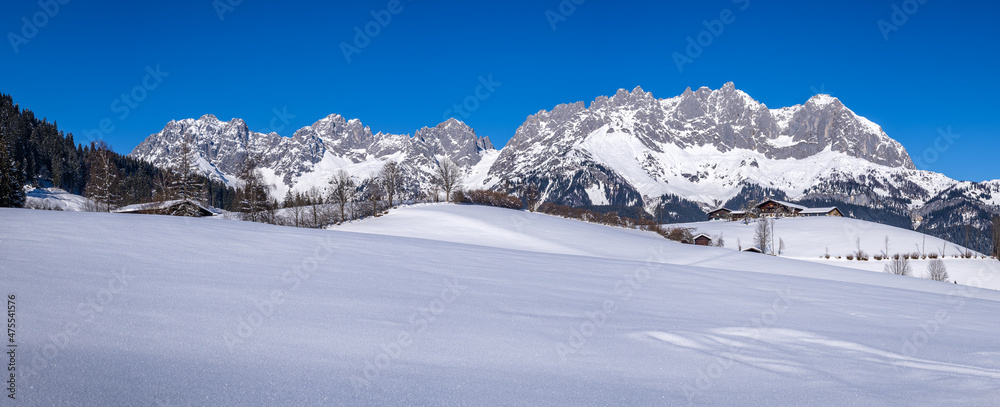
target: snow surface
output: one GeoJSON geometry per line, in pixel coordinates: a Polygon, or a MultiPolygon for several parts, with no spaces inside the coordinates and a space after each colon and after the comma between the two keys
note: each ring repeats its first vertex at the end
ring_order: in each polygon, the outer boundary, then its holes
{"type": "Polygon", "coordinates": [[[56,208],[65,211],[87,211],[88,204],[92,205],[89,199],[80,195],[70,193],[60,188],[52,187],[48,188],[31,189],[27,191],[26,198],[27,204],[41,207],[46,206],[56,208]]]}
{"type": "Polygon", "coordinates": [[[995,405],[1000,389],[1000,352],[996,349],[1000,292],[714,248],[674,244],[649,233],[501,209],[448,205],[423,205],[333,230],[296,229],[217,219],[0,209],[0,290],[17,295],[18,400],[25,405],[629,405],[995,405]],[[423,238],[378,235],[380,229],[424,233],[423,238]],[[451,236],[447,231],[466,230],[466,236],[451,236]]]}
{"type": "MultiPolygon", "coordinates": [[[[982,273],[1000,276],[1000,263],[995,260],[971,259],[957,259],[953,257],[965,252],[965,248],[950,242],[914,231],[850,218],[832,217],[799,217],[776,219],[774,227],[774,243],[784,239],[786,247],[783,257],[870,271],[882,272],[887,261],[847,261],[846,256],[857,251],[857,239],[860,238],[862,250],[871,256],[885,253],[885,239],[889,238],[889,254],[928,253],[945,254],[944,261],[951,279],[959,284],[980,286],[1000,291],[1000,277],[980,283],[982,273]],[[828,249],[832,259],[823,259],[828,249]]],[[[751,246],[757,225],[754,221],[747,224],[741,222],[712,221],[681,224],[675,226],[694,228],[699,233],[704,233],[714,237],[723,236],[726,248],[738,249],[741,242],[744,249],[751,246]]],[[[924,277],[930,259],[910,261],[915,276],[924,277]]]]}
{"type": "MultiPolygon", "coordinates": [[[[465,187],[469,189],[481,189],[488,186],[486,184],[486,180],[489,174],[489,170],[500,156],[500,150],[486,150],[481,153],[482,157],[480,161],[469,169],[469,173],[462,180],[465,187]]],[[[440,157],[439,160],[444,157],[440,157]]]]}

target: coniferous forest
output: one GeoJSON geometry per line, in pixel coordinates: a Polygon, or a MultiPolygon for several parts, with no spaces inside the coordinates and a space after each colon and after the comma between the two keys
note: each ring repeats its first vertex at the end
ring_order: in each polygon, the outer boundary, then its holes
{"type": "MultiPolygon", "coordinates": [[[[10,95],[0,94],[0,207],[22,207],[25,203],[24,186],[29,185],[35,187],[58,187],[71,193],[87,196],[101,204],[100,209],[107,210],[115,207],[172,198],[169,184],[175,173],[115,152],[101,140],[89,140],[84,143],[78,142],[71,133],[66,134],[59,130],[56,121],[50,122],[44,117],[40,119],[30,110],[20,108],[10,95]]],[[[233,207],[236,190],[220,182],[197,175],[196,184],[201,186],[200,196],[206,205],[229,210],[233,207]]]]}

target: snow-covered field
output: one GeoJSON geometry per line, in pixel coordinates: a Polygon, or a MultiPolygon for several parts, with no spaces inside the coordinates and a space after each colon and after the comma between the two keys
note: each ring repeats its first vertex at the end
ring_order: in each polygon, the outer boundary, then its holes
{"type": "MultiPolygon", "coordinates": [[[[873,255],[881,255],[886,252],[886,237],[889,241],[888,255],[911,253],[944,255],[943,259],[952,282],[1000,290],[1000,278],[985,280],[982,275],[1000,275],[1000,262],[992,259],[967,259],[954,257],[967,251],[964,247],[910,230],[848,218],[824,217],[809,218],[785,218],[775,220],[773,242],[784,240],[785,246],[783,257],[863,270],[882,272],[888,260],[876,261],[873,255]],[[856,252],[859,238],[862,250],[870,256],[869,261],[846,260],[846,256],[856,252]],[[831,257],[826,260],[827,249],[831,257]]],[[[699,233],[704,233],[714,237],[722,236],[726,247],[735,250],[741,245],[745,249],[753,245],[756,223],[714,221],[675,225],[693,228],[699,233]]],[[[924,277],[930,259],[910,261],[915,277],[924,277]]]]}
{"type": "Polygon", "coordinates": [[[789,259],[671,243],[651,233],[587,224],[548,216],[491,208],[447,205],[425,205],[394,210],[389,215],[328,230],[296,229],[215,219],[0,209],[0,295],[17,295],[17,398],[22,405],[678,405],[994,405],[1000,397],[1000,351],[998,347],[1000,292],[789,259]]]}

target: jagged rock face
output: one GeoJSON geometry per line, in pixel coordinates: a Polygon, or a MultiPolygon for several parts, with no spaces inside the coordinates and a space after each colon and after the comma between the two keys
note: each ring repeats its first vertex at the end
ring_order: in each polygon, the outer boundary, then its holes
{"type": "Polygon", "coordinates": [[[225,123],[210,114],[197,119],[188,119],[170,122],[162,131],[149,137],[135,148],[130,155],[163,167],[173,166],[186,133],[191,135],[194,149],[202,159],[199,164],[206,175],[228,182],[235,182],[241,166],[249,156],[258,157],[263,168],[272,171],[283,185],[278,185],[279,196],[289,189],[303,190],[314,186],[321,187],[335,169],[326,166],[319,168],[322,161],[330,160],[362,179],[379,168],[378,163],[391,159],[398,161],[410,179],[413,189],[426,187],[439,159],[446,156],[464,168],[477,165],[485,153],[495,151],[488,137],[478,137],[472,129],[462,122],[452,119],[433,128],[423,128],[414,136],[374,133],[357,119],[347,120],[339,115],[331,115],[297,131],[291,138],[282,137],[275,133],[265,134],[250,131],[245,123],[238,118],[225,123]]]}
{"type": "Polygon", "coordinates": [[[162,131],[149,137],[135,148],[130,155],[147,161],[162,167],[173,167],[178,159],[177,154],[187,135],[191,136],[193,150],[204,160],[198,163],[206,175],[224,181],[232,181],[234,176],[249,156],[258,157],[277,172],[288,174],[300,173],[321,159],[323,154],[322,144],[316,139],[306,137],[284,138],[275,133],[265,134],[250,131],[242,119],[233,119],[228,122],[219,121],[214,115],[205,115],[198,119],[188,119],[169,122],[162,131]]]}
{"type": "MultiPolygon", "coordinates": [[[[717,91],[704,88],[694,91],[689,88],[682,95],[668,99],[657,99],[639,87],[631,92],[620,90],[612,97],[598,97],[588,107],[582,102],[560,105],[549,111],[542,111],[527,118],[504,149],[490,170],[488,180],[498,183],[502,180],[537,180],[570,178],[595,179],[600,177],[569,175],[603,173],[602,167],[608,167],[624,176],[627,184],[612,187],[596,182],[591,185],[577,185],[577,190],[633,188],[639,195],[653,197],[672,192],[672,178],[682,178],[694,183],[727,185],[732,189],[744,181],[755,181],[754,176],[737,169],[746,166],[759,168],[758,157],[769,160],[808,159],[829,151],[860,159],[872,165],[901,169],[914,169],[913,163],[903,147],[884,133],[880,127],[847,109],[839,100],[826,95],[817,95],[803,105],[771,110],[728,83],[717,91]],[[721,154],[747,152],[745,161],[725,169],[731,174],[720,174],[719,166],[703,153],[697,155],[705,161],[692,160],[677,163],[676,150],[706,152],[706,148],[721,154]],[[609,150],[615,150],[616,158],[609,157],[609,150]],[[635,167],[631,173],[622,167],[635,167]]],[[[577,203],[578,192],[547,191],[549,199],[569,204],[577,203]]],[[[726,200],[726,196],[707,196],[694,198],[707,203],[712,198],[726,200]]],[[[810,185],[769,185],[803,190],[810,185]]],[[[605,200],[614,205],[626,205],[628,202],[617,202],[608,195],[605,200]]]]}

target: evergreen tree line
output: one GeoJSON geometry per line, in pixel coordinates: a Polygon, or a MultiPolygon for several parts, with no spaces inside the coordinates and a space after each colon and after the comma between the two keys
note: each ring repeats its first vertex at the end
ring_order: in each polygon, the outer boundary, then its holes
{"type": "MultiPolygon", "coordinates": [[[[74,194],[87,196],[96,202],[97,206],[90,209],[106,211],[121,206],[167,199],[177,195],[176,182],[177,173],[156,167],[149,163],[114,152],[101,140],[83,144],[76,143],[73,134],[65,134],[58,129],[57,123],[37,118],[31,110],[20,108],[10,95],[0,94],[0,207],[22,207],[25,203],[23,188],[27,185],[35,187],[57,187],[74,194]]],[[[186,197],[198,195],[200,203],[228,210],[233,210],[236,190],[220,182],[211,180],[203,176],[188,173],[182,181],[188,186],[180,192],[186,197]]]]}

